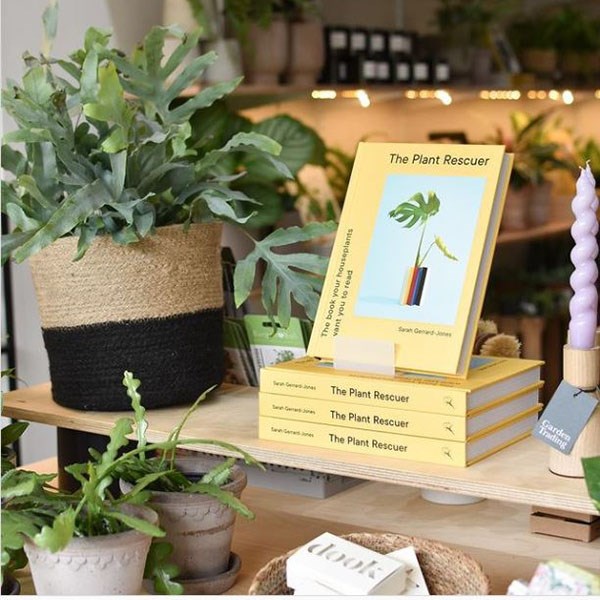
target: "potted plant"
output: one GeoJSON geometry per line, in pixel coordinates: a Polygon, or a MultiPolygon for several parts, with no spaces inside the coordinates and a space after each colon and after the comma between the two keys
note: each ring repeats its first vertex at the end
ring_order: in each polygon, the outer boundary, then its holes
{"type": "MultiPolygon", "coordinates": [[[[232,186],[244,174],[235,170],[239,154],[267,163],[285,178],[291,173],[277,157],[282,148],[274,141],[256,132],[239,132],[217,148],[198,150],[190,143],[190,119],[196,111],[231,93],[240,80],[218,83],[183,101],[178,96],[217,58],[211,53],[197,58],[170,83],[166,81],[189,50],[195,47],[199,36],[156,27],[129,58],[109,46],[110,35],[93,27],[87,32],[84,47],[66,59],[26,56],[27,69],[21,85],[14,83],[2,92],[3,106],[19,127],[5,136],[1,164],[15,179],[2,182],[3,208],[15,228],[2,238],[2,259],[30,260],[41,312],[44,340],[48,352],[54,400],[77,409],[116,410],[128,408],[122,390],[115,382],[124,362],[145,380],[147,407],[191,402],[205,389],[220,382],[223,376],[222,299],[220,255],[221,223],[243,224],[249,217],[235,211],[236,204],[257,202],[232,186]],[[161,59],[165,36],[176,35],[181,42],[168,60],[161,59]],[[25,142],[25,154],[10,144],[25,142]]],[[[267,265],[263,296],[268,315],[277,312],[286,327],[291,293],[314,316],[326,262],[306,255],[285,263],[273,248],[334,230],[334,224],[314,224],[301,230],[294,228],[253,243],[252,255],[238,263],[235,279],[237,303],[243,302],[251,290],[258,261],[267,265]]],[[[48,39],[52,38],[56,25],[55,5],[50,7],[45,18],[48,39]]]]}
{"type": "MultiPolygon", "coordinates": [[[[195,496],[202,508],[216,513],[215,505],[201,504],[204,499],[216,499],[218,506],[229,507],[252,519],[253,515],[234,495],[241,493],[240,478],[230,459],[208,471],[203,480],[191,484],[175,466],[175,449],[179,443],[203,443],[215,445],[240,454],[248,464],[259,465],[254,459],[234,446],[214,440],[180,440],[180,434],[188,418],[206,396],[202,394],[175,427],[166,441],[153,444],[147,443],[145,413],[137,389],[140,383],[127,371],[123,380],[131,399],[135,417],[122,417],[114,424],[104,453],[91,450],[88,462],[70,465],[65,469],[78,481],[79,487],[73,493],[66,493],[53,487],[50,483],[56,476],[13,469],[2,475],[2,568],[8,568],[23,548],[28,558],[36,590],[39,595],[79,595],[83,589],[91,595],[112,594],[136,594],[141,590],[142,576],[153,579],[155,590],[160,593],[182,593],[182,586],[173,580],[179,573],[178,566],[167,562],[172,550],[169,540],[152,542],[153,537],[165,538],[164,526],[159,526],[158,513],[148,507],[150,499],[159,508],[161,503],[153,489],[168,485],[177,488],[187,482],[187,492],[179,496],[195,496]],[[112,496],[109,485],[120,477],[126,477],[134,483],[119,497],[112,496]],[[138,439],[136,447],[127,451],[128,437],[135,432],[138,439]],[[234,481],[235,493],[228,492],[226,483],[228,478],[234,481]]],[[[180,555],[181,548],[177,548],[173,560],[180,555]]]]}
{"type": "Polygon", "coordinates": [[[546,78],[551,78],[556,75],[557,65],[557,54],[555,44],[555,33],[556,23],[554,19],[547,15],[536,15],[536,17],[517,20],[511,24],[508,30],[509,38],[520,58],[524,70],[546,78]]]}
{"type": "Polygon", "coordinates": [[[492,61],[492,55],[489,41],[491,25],[510,9],[512,3],[501,0],[439,0],[436,12],[436,17],[438,28],[445,42],[445,51],[449,58],[452,73],[463,77],[467,77],[476,83],[484,83],[491,73],[492,61]]]}
{"type": "Polygon", "coordinates": [[[584,81],[594,81],[593,76],[597,74],[597,53],[600,48],[599,32],[597,23],[588,18],[580,9],[565,4],[554,14],[555,28],[554,42],[561,56],[560,65],[563,76],[574,83],[580,83],[584,81]]]}
{"type": "Polygon", "coordinates": [[[24,550],[30,565],[36,591],[41,595],[79,595],[83,590],[91,594],[134,594],[140,591],[146,559],[153,536],[164,536],[164,532],[158,528],[156,513],[143,505],[143,485],[128,497],[116,500],[110,496],[107,487],[112,479],[111,473],[118,463],[117,452],[127,441],[126,435],[132,431],[128,419],[121,419],[115,425],[106,451],[84,465],[72,465],[69,470],[80,481],[80,487],[74,494],[67,494],[53,488],[50,484],[56,474],[42,474],[14,469],[2,475],[2,568],[10,567],[16,556],[24,550]]]}
{"type": "Polygon", "coordinates": [[[513,152],[515,156],[501,224],[501,228],[507,230],[525,229],[528,225],[539,226],[545,224],[549,217],[549,202],[551,191],[551,184],[546,179],[547,173],[553,170],[570,168],[570,159],[569,154],[562,144],[553,140],[552,131],[558,127],[558,120],[549,121],[550,113],[546,112],[533,116],[521,111],[516,111],[510,114],[512,133],[507,139],[498,128],[492,143],[500,143],[505,145],[508,152],[513,152]]]}
{"type": "Polygon", "coordinates": [[[319,15],[315,0],[284,0],[284,9],[287,19],[290,24],[288,62],[286,70],[286,83],[293,85],[310,86],[315,84],[322,70],[325,60],[323,25],[319,15]]]}
{"type": "Polygon", "coordinates": [[[401,203],[389,212],[389,217],[408,229],[416,226],[421,228],[421,232],[413,266],[408,268],[402,295],[400,299],[401,304],[412,306],[420,306],[428,269],[424,266],[425,260],[432,249],[436,248],[449,260],[458,261],[457,257],[450,252],[441,238],[437,234],[425,249],[423,245],[425,238],[426,227],[430,219],[438,213],[440,208],[440,200],[435,192],[429,190],[426,201],[422,193],[416,193],[406,201],[401,203]]]}
{"type": "MultiPolygon", "coordinates": [[[[148,451],[155,445],[148,444],[145,433],[148,426],[138,390],[141,382],[125,371],[123,382],[131,399],[136,421],[137,452],[120,461],[115,474],[120,477],[122,490],[127,496],[142,482],[149,481],[146,489],[150,491],[149,501],[158,514],[161,527],[166,531],[165,540],[173,546],[172,560],[179,570],[178,580],[188,593],[220,593],[232,586],[240,566],[239,559],[230,552],[236,513],[253,520],[254,515],[239,499],[247,481],[245,472],[235,464],[235,457],[217,462],[211,459],[188,456],[179,458],[174,450],[180,443],[180,435],[187,421],[204,398],[205,393],[188,409],[179,423],[168,436],[168,444],[155,456],[148,451]]],[[[261,467],[253,458],[239,449],[226,443],[204,440],[242,455],[246,463],[261,467]]]]}

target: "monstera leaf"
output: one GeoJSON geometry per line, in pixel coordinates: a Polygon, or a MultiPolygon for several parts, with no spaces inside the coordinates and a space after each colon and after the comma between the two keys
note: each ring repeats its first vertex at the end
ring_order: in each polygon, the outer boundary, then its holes
{"type": "Polygon", "coordinates": [[[302,227],[291,227],[287,229],[278,229],[260,241],[255,241],[255,248],[242,260],[237,263],[234,275],[235,301],[238,306],[244,302],[251,292],[258,261],[262,260],[267,264],[262,283],[262,300],[269,314],[278,314],[282,327],[287,328],[291,315],[291,296],[303,307],[310,318],[314,319],[322,286],[322,279],[325,273],[328,261],[326,257],[306,253],[282,254],[275,252],[273,248],[288,244],[306,241],[318,236],[325,235],[335,230],[336,224],[331,222],[321,223],[314,222],[302,227]]]}
{"type": "Polygon", "coordinates": [[[416,224],[421,225],[425,224],[429,218],[438,213],[440,208],[440,201],[436,194],[430,191],[426,201],[422,193],[416,193],[407,201],[400,204],[395,208],[389,212],[389,216],[406,228],[411,228],[416,224]]]}

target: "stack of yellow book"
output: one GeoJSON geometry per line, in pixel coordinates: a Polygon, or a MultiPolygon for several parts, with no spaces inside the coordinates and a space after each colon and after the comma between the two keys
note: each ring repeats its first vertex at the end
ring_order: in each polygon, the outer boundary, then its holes
{"type": "MultiPolygon", "coordinates": [[[[537,421],[540,362],[471,356],[513,159],[502,146],[360,143],[358,149],[308,348],[308,357],[261,370],[259,433],[261,438],[371,454],[461,466],[467,466],[527,436],[537,421]]],[[[302,287],[288,291],[293,295],[306,295],[302,287]]]]}
{"type": "Polygon", "coordinates": [[[259,434],[260,438],[334,449],[460,466],[467,466],[529,435],[536,421],[539,408],[540,362],[520,359],[480,357],[473,357],[468,377],[464,379],[398,373],[394,376],[370,375],[336,369],[330,364],[308,357],[262,368],[259,398],[259,434]]]}

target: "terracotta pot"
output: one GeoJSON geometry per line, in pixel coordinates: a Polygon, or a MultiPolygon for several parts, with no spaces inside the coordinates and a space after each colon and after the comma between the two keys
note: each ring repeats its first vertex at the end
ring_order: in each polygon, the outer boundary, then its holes
{"type": "MultiPolygon", "coordinates": [[[[54,553],[38,548],[32,541],[26,541],[24,549],[28,558],[36,594],[41,596],[62,595],[133,595],[141,592],[143,574],[147,555],[152,538],[135,530],[131,530],[123,533],[82,538],[73,538],[63,550],[54,553]]],[[[122,510],[128,514],[145,519],[154,524],[158,523],[157,513],[147,507],[122,505],[122,510]]]]}
{"type": "Polygon", "coordinates": [[[118,245],[108,236],[97,237],[81,261],[73,262],[78,240],[72,236],[59,239],[30,259],[42,323],[44,342],[48,353],[53,397],[57,403],[73,408],[91,410],[129,410],[130,402],[121,383],[124,369],[130,370],[143,381],[142,392],[146,408],[191,403],[206,389],[222,381],[223,373],[222,315],[223,299],[220,255],[221,223],[192,224],[187,234],[181,225],[159,227],[154,235],[136,244],[118,245]]]}
{"type": "Polygon", "coordinates": [[[526,48],[522,53],[520,58],[525,71],[538,74],[544,76],[549,76],[553,75],[557,67],[557,52],[553,49],[526,48]]]}
{"type": "Polygon", "coordinates": [[[289,55],[289,61],[287,69],[287,83],[307,86],[314,85],[318,78],[324,65],[325,57],[323,30],[322,23],[317,20],[302,22],[292,22],[290,26],[289,55]]]}
{"type": "MultiPolygon", "coordinates": [[[[164,540],[170,542],[174,549],[170,558],[180,569],[179,581],[197,579],[225,572],[228,568],[236,512],[213,497],[205,494],[152,491],[151,505],[158,513],[161,528],[166,532],[164,540]]],[[[201,476],[215,466],[216,461],[205,457],[183,457],[176,460],[177,467],[188,476],[201,476]]],[[[232,481],[221,487],[239,498],[247,483],[246,473],[239,467],[234,465],[232,472],[232,481]]],[[[121,489],[125,492],[131,488],[131,484],[121,481],[121,489]]]]}
{"type": "Polygon", "coordinates": [[[230,39],[218,39],[211,42],[207,42],[203,44],[205,52],[214,51],[218,57],[217,61],[208,67],[204,73],[203,79],[209,83],[216,83],[233,79],[239,77],[243,74],[241,50],[238,40],[232,38],[230,39]]]}
{"type": "Polygon", "coordinates": [[[531,192],[531,187],[526,185],[520,188],[509,186],[507,193],[503,212],[500,226],[500,230],[507,231],[522,230],[527,228],[528,214],[528,208],[531,192]]]}
{"type": "Polygon", "coordinates": [[[275,85],[279,83],[279,78],[283,73],[288,62],[288,25],[283,19],[274,19],[269,27],[265,29],[253,24],[249,27],[248,39],[243,50],[244,73],[246,77],[245,82],[253,84],[275,85]]]}
{"type": "Polygon", "coordinates": [[[547,224],[550,219],[550,209],[552,189],[552,185],[548,181],[538,185],[532,186],[531,192],[528,205],[528,220],[530,226],[537,227],[547,224]]]}

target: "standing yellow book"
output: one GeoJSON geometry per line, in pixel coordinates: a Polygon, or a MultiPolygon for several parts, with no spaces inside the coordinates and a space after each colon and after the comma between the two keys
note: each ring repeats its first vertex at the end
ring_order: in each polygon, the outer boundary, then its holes
{"type": "Polygon", "coordinates": [[[329,360],[334,358],[335,338],[371,339],[393,342],[395,350],[395,366],[403,369],[464,377],[467,371],[492,258],[512,162],[502,146],[371,143],[360,143],[358,150],[308,349],[308,355],[329,360]]]}

